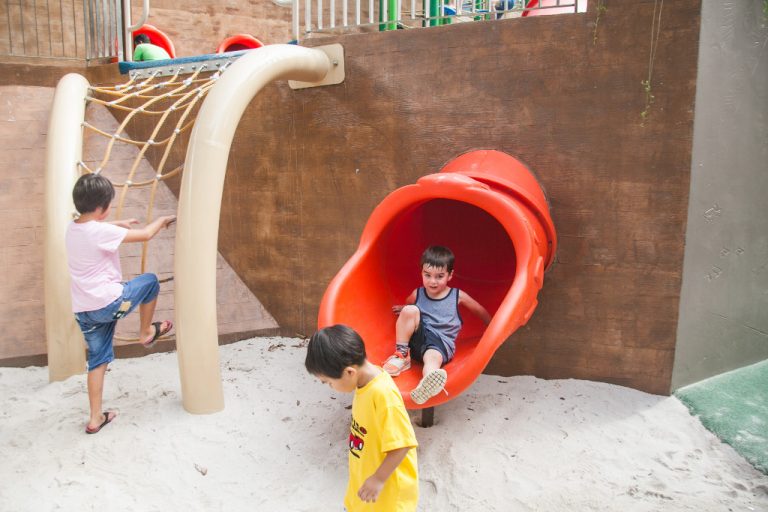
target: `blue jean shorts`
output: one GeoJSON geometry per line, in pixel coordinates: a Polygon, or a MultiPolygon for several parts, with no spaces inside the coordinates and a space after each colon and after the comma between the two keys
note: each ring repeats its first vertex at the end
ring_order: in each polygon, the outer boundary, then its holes
{"type": "Polygon", "coordinates": [[[110,304],[98,310],[75,313],[75,317],[85,339],[88,349],[88,372],[100,366],[114,360],[113,339],[117,321],[132,311],[139,305],[153,301],[159,294],[159,281],[155,274],[148,273],[140,275],[124,284],[122,295],[110,304]]]}
{"type": "Polygon", "coordinates": [[[443,342],[438,335],[424,325],[423,319],[420,319],[419,325],[412,335],[409,341],[409,345],[411,352],[411,357],[415,359],[418,363],[423,363],[423,355],[429,349],[437,350],[443,356],[443,365],[452,359],[448,356],[448,352],[443,342]]]}

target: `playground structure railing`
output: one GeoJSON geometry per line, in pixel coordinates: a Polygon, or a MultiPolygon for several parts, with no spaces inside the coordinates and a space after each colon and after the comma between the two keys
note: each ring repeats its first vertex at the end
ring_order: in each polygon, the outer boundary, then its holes
{"type": "Polygon", "coordinates": [[[587,0],[463,0],[459,2],[451,0],[328,0],[326,5],[323,0],[292,0],[292,31],[294,39],[298,41],[313,34],[341,32],[359,30],[376,30],[381,31],[445,25],[455,22],[476,21],[551,13],[568,13],[585,12],[587,0]]]}
{"type": "Polygon", "coordinates": [[[4,15],[0,15],[0,57],[19,58],[27,61],[31,59],[44,59],[89,61],[103,59],[122,59],[124,48],[123,30],[125,1],[121,0],[48,0],[44,1],[30,0],[4,0],[4,15]]]}

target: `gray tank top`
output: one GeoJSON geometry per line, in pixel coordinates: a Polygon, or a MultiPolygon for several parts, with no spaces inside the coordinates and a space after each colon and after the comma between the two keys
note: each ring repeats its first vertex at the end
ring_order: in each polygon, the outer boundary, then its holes
{"type": "Polygon", "coordinates": [[[444,298],[438,300],[430,299],[424,288],[419,287],[417,293],[415,305],[419,308],[424,326],[438,336],[443,342],[447,350],[449,357],[453,357],[455,350],[455,341],[462,325],[462,320],[459,313],[458,304],[459,290],[453,287],[444,298]]]}

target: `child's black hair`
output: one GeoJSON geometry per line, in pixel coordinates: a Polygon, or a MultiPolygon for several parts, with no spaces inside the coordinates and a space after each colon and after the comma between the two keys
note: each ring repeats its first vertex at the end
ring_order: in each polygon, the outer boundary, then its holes
{"type": "Polygon", "coordinates": [[[358,333],[346,325],[338,324],[321,329],[312,335],[308,344],[305,365],[308,372],[313,375],[321,375],[336,379],[340,378],[345,368],[351,366],[360,366],[366,362],[366,355],[364,342],[358,333]]]}
{"type": "Polygon", "coordinates": [[[115,191],[111,182],[106,178],[98,174],[83,174],[77,181],[73,189],[72,195],[75,206],[78,212],[82,214],[93,212],[100,207],[104,210],[108,208],[115,196],[115,191]]]}
{"type": "Polygon", "coordinates": [[[445,268],[449,273],[453,271],[455,258],[453,252],[446,247],[434,245],[427,248],[422,255],[420,262],[421,269],[425,265],[435,268],[445,268]]]}
{"type": "Polygon", "coordinates": [[[147,44],[151,43],[151,41],[149,37],[145,34],[139,34],[134,37],[134,46],[138,46],[140,44],[147,44]]]}

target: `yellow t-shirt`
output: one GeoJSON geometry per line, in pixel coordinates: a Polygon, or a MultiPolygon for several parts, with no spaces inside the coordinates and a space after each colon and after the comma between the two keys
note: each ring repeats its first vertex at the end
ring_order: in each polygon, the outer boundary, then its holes
{"type": "Polygon", "coordinates": [[[347,512],[369,511],[394,512],[411,512],[416,510],[418,499],[418,480],[416,447],[418,443],[401,395],[390,375],[383,371],[364,386],[356,390],[352,407],[352,418],[349,441],[349,482],[344,502],[347,512]],[[357,496],[357,492],[367,478],[374,474],[383,461],[387,452],[404,447],[411,447],[406,457],[388,478],[376,502],[372,503],[365,503],[357,496]]]}

